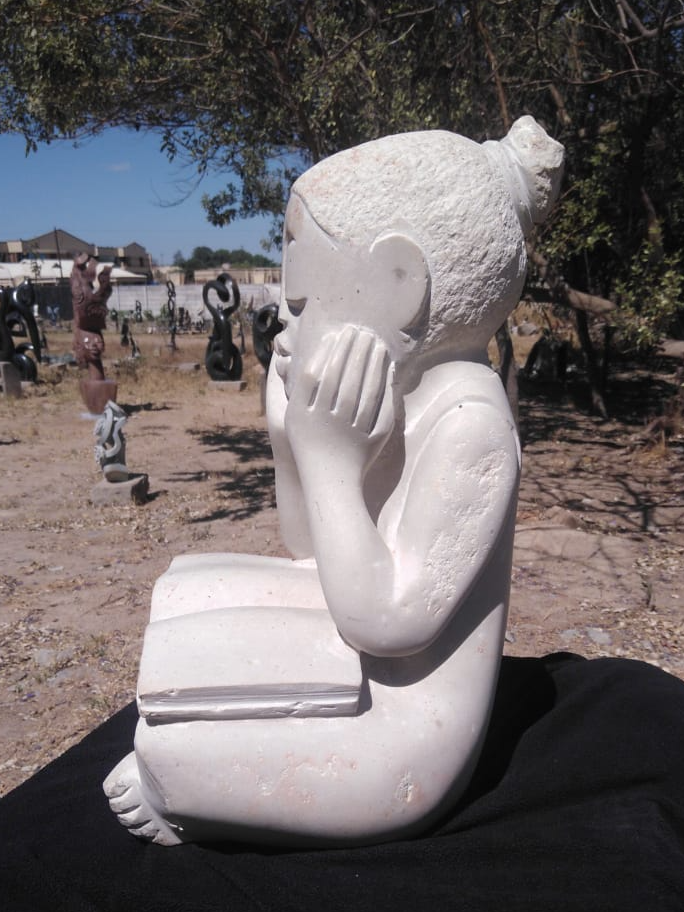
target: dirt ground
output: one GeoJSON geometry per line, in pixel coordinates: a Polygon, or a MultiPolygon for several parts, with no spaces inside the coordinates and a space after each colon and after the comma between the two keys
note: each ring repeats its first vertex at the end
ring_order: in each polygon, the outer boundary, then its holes
{"type": "MultiPolygon", "coordinates": [[[[0,400],[0,795],[15,787],[134,697],[137,665],[153,584],[176,554],[227,550],[283,556],[275,509],[272,462],[260,398],[260,367],[249,353],[245,362],[246,389],[239,393],[211,389],[206,372],[186,367],[201,360],[207,337],[179,336],[173,353],[162,335],[139,335],[142,361],[112,363],[126,354],[112,332],[107,336],[108,376],[118,375],[119,401],[131,416],[125,428],[129,469],[149,474],[150,494],[146,504],[93,506],[89,497],[101,474],[93,459],[93,419],[85,414],[75,367],[40,366],[40,381],[19,400],[0,400]]],[[[663,358],[649,371],[633,371],[612,377],[611,422],[587,416],[567,390],[522,389],[520,415],[524,454],[506,653],[533,656],[564,649],[590,656],[617,655],[647,660],[684,678],[684,593],[679,583],[684,573],[684,436],[649,448],[637,444],[639,430],[673,392],[675,361],[663,358]]],[[[69,333],[48,333],[51,355],[70,351],[69,333]]]]}

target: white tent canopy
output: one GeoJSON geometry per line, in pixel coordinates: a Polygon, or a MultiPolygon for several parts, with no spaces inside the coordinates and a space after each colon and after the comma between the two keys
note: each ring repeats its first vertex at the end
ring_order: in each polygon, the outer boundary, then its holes
{"type": "MultiPolygon", "coordinates": [[[[72,259],[55,260],[26,258],[16,263],[0,263],[0,286],[10,284],[15,287],[27,278],[38,284],[53,284],[62,278],[69,279],[74,264],[72,259]]],[[[97,270],[98,274],[107,265],[112,266],[111,276],[113,284],[121,283],[126,284],[131,283],[146,284],[146,277],[109,264],[99,262],[97,270]]]]}

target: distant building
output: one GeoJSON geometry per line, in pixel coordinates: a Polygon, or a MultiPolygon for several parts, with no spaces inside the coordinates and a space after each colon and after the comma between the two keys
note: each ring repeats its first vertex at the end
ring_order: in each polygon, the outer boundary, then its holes
{"type": "Polygon", "coordinates": [[[151,257],[144,248],[135,242],[123,247],[101,247],[87,242],[61,229],[56,229],[48,233],[26,240],[12,240],[0,241],[0,286],[18,287],[27,278],[33,283],[36,303],[40,315],[44,317],[57,309],[62,320],[71,320],[73,316],[72,301],[69,281],[76,254],[83,253],[96,257],[100,263],[98,271],[106,265],[112,266],[111,277],[118,294],[122,286],[143,286],[144,290],[152,279],[151,257]]]}
{"type": "Polygon", "coordinates": [[[263,285],[281,284],[281,267],[259,267],[231,268],[228,264],[223,266],[204,269],[194,271],[194,284],[202,284],[215,279],[222,273],[229,272],[232,277],[238,284],[263,285]]]}
{"type": "Polygon", "coordinates": [[[169,281],[173,282],[175,286],[186,285],[186,276],[184,270],[177,266],[173,265],[158,265],[153,268],[153,275],[154,281],[163,284],[169,281]]]}
{"type": "Polygon", "coordinates": [[[129,273],[134,273],[143,280],[152,280],[151,256],[142,245],[135,242],[119,247],[106,247],[89,243],[61,229],[56,229],[47,233],[30,239],[0,241],[0,263],[17,264],[27,260],[60,262],[64,260],[73,260],[74,256],[82,252],[90,254],[104,263],[111,263],[129,273]]]}

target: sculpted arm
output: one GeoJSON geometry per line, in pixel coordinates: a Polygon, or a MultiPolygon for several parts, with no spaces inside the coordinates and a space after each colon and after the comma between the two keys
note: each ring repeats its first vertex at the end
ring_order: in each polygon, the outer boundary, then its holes
{"type": "Polygon", "coordinates": [[[451,408],[443,415],[425,440],[410,480],[405,504],[396,533],[394,589],[394,607],[396,630],[390,629],[390,636],[400,649],[417,644],[422,648],[434,639],[458,609],[486,566],[502,535],[507,534],[511,513],[516,507],[519,472],[519,450],[514,429],[491,403],[467,401],[451,408]]]}
{"type": "Polygon", "coordinates": [[[285,430],[285,415],[287,404],[283,384],[272,363],[267,380],[267,407],[269,434],[274,457],[277,507],[281,535],[287,548],[295,558],[305,558],[313,556],[313,551],[299,473],[285,430]]]}
{"type": "MultiPolygon", "coordinates": [[[[337,384],[314,380],[317,371],[310,373],[312,390],[293,403],[288,422],[293,449],[301,477],[306,479],[303,492],[319,574],[329,608],[342,635],[355,647],[374,655],[406,655],[422,650],[434,640],[463,601],[486,564],[515,504],[519,466],[516,434],[499,410],[487,402],[463,402],[445,410],[421,443],[404,484],[404,502],[395,528],[378,528],[369,515],[363,495],[363,477],[394,416],[387,409],[389,377],[385,369],[372,377],[368,368],[359,395],[350,395],[347,408],[344,381],[337,384]],[[368,428],[366,415],[361,415],[363,403],[373,400],[372,386],[376,401],[383,400],[377,420],[368,428]],[[296,441],[316,439],[316,446],[302,446],[296,441]]],[[[327,374],[340,375],[337,365],[327,374]]]]}

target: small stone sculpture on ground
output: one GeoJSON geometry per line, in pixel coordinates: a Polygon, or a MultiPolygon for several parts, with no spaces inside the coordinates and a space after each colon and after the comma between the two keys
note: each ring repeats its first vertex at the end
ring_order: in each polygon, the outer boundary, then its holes
{"type": "Polygon", "coordinates": [[[252,335],[254,352],[265,372],[260,378],[261,415],[266,412],[266,386],[267,374],[273,354],[273,347],[275,336],[284,328],[278,317],[278,305],[274,303],[269,303],[260,308],[253,318],[252,335]]]}
{"type": "Polygon", "coordinates": [[[211,379],[217,381],[236,381],[242,378],[242,358],[239,350],[233,342],[232,335],[231,315],[238,309],[240,302],[240,294],[238,285],[228,273],[223,273],[214,280],[208,281],[203,287],[203,302],[213,317],[213,327],[205,354],[205,367],[211,379]],[[212,290],[215,291],[222,305],[217,307],[210,302],[209,295],[212,290]]]}
{"type": "Polygon", "coordinates": [[[128,347],[130,344],[130,327],[128,318],[124,317],[121,327],[120,344],[123,347],[128,347]]]}
{"type": "Polygon", "coordinates": [[[97,276],[97,260],[83,252],[75,258],[70,280],[75,321],[74,336],[74,353],[79,367],[87,370],[87,377],[81,381],[81,394],[91,414],[101,414],[108,400],[116,401],[117,387],[115,381],[105,379],[102,357],[105,348],[102,332],[106,325],[107,302],[112,293],[111,282],[111,266],[105,266],[97,276]]]}
{"type": "Polygon", "coordinates": [[[178,328],[177,321],[176,294],[174,281],[168,280],[166,284],[167,288],[167,293],[166,314],[169,332],[170,336],[168,344],[168,348],[174,351],[178,348],[175,340],[178,328]]]}
{"type": "Polygon", "coordinates": [[[98,505],[118,503],[123,504],[134,502],[140,504],[147,500],[149,481],[147,474],[130,472],[126,464],[126,445],[123,429],[128,417],[124,409],[113,401],[108,401],[94,428],[95,443],[94,452],[96,462],[102,470],[103,478],[91,490],[91,500],[98,505]]]}
{"type": "Polygon", "coordinates": [[[102,470],[105,480],[111,482],[119,482],[128,480],[129,474],[126,464],[125,451],[125,441],[123,429],[128,417],[126,413],[119,405],[112,401],[108,401],[101,416],[97,420],[94,430],[96,441],[94,453],[96,461],[102,470]]]}
{"type": "Polygon", "coordinates": [[[30,280],[25,280],[16,288],[0,288],[0,362],[11,363],[19,373],[21,380],[32,382],[37,380],[37,363],[40,363],[45,343],[40,334],[34,314],[35,296],[34,286],[30,280]],[[15,338],[28,338],[27,342],[16,343],[15,338]],[[27,352],[33,352],[32,358],[27,352]]]}
{"type": "Polygon", "coordinates": [[[437,130],[391,136],[334,155],[306,172],[293,186],[285,221],[280,332],[269,372],[267,412],[276,470],[276,492],[282,537],[295,560],[222,553],[177,557],[155,587],[140,669],[135,749],[114,769],[103,785],[112,809],[134,834],[161,844],[234,839],[294,845],[335,845],[378,842],[419,833],[453,806],[470,781],[487,728],[505,634],[520,457],[516,428],[500,381],[487,362],[486,345],[520,298],[526,271],[525,235],[548,214],[558,192],[564,152],[531,117],[524,117],[501,142],[478,143],[437,130]]]}

